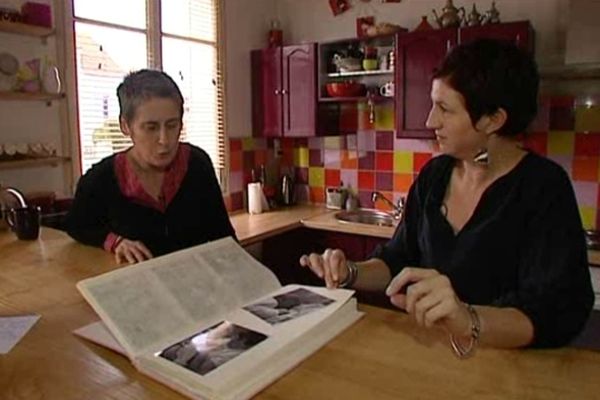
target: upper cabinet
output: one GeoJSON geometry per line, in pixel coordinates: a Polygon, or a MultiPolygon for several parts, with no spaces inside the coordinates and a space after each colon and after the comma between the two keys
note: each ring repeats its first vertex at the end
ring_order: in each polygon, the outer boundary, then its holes
{"type": "Polygon", "coordinates": [[[504,23],[461,28],[459,31],[459,40],[461,44],[475,39],[484,38],[496,39],[509,41],[514,43],[521,48],[528,51],[533,52],[534,48],[534,34],[531,26],[528,21],[520,21],[516,22],[504,23]]]}
{"type": "Polygon", "coordinates": [[[423,138],[433,138],[432,131],[425,127],[425,122],[431,108],[430,89],[434,69],[438,66],[445,56],[457,42],[457,29],[445,29],[411,33],[398,36],[396,51],[398,62],[396,70],[396,80],[398,88],[396,92],[396,124],[398,137],[423,138]]]}
{"type": "Polygon", "coordinates": [[[316,103],[317,99],[316,86],[316,44],[304,44],[251,51],[252,69],[252,80],[253,98],[252,107],[254,136],[263,137],[301,137],[314,136],[316,132],[316,103]]]}
{"type": "Polygon", "coordinates": [[[398,66],[396,73],[397,88],[396,93],[396,135],[400,138],[435,138],[434,133],[425,126],[426,120],[431,106],[430,93],[433,71],[441,62],[447,53],[458,43],[462,43],[481,38],[489,38],[510,41],[533,53],[534,34],[530,24],[526,21],[508,23],[494,24],[456,29],[452,28],[400,34],[397,41],[398,66]]]}

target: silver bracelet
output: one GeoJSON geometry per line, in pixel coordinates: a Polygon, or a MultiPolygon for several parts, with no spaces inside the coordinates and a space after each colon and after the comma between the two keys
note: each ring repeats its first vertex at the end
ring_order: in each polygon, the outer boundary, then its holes
{"type": "Polygon", "coordinates": [[[479,342],[479,338],[481,331],[481,324],[479,316],[477,312],[473,306],[469,304],[466,304],[467,309],[469,312],[471,323],[470,341],[468,347],[463,347],[461,343],[457,340],[453,334],[450,334],[450,340],[452,348],[456,356],[461,359],[467,358],[473,355],[477,346],[479,342]]]}
{"type": "Polygon", "coordinates": [[[342,282],[339,283],[338,288],[348,288],[353,286],[357,279],[358,275],[358,267],[356,263],[352,261],[346,260],[346,266],[348,271],[347,274],[346,279],[342,282]]]}

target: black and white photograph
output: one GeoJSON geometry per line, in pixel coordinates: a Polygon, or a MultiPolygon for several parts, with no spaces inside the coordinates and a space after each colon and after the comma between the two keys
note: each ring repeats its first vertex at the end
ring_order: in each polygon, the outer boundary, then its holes
{"type": "Polygon", "coordinates": [[[306,289],[300,288],[287,293],[267,298],[243,308],[272,325],[274,325],[294,319],[324,307],[334,302],[334,300],[306,289]]]}
{"type": "Polygon", "coordinates": [[[253,347],[267,338],[264,334],[236,325],[228,321],[224,321],[192,337],[173,345],[161,352],[159,356],[169,360],[201,375],[205,375],[253,347]]]}

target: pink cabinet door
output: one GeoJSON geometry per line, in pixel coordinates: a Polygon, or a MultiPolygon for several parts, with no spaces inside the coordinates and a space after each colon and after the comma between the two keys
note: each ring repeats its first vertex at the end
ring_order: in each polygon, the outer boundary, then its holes
{"type": "Polygon", "coordinates": [[[433,72],[443,59],[449,50],[457,44],[457,29],[451,28],[438,30],[411,33],[398,35],[396,50],[397,59],[396,72],[396,135],[400,138],[434,138],[434,133],[425,127],[425,123],[431,107],[430,91],[433,72]]]}
{"type": "Polygon", "coordinates": [[[511,41],[521,48],[533,52],[534,48],[534,37],[532,28],[528,20],[508,23],[492,24],[475,27],[468,27],[460,29],[459,35],[460,37],[460,42],[463,43],[479,38],[487,38],[511,41]]]}
{"type": "Polygon", "coordinates": [[[283,105],[283,135],[290,137],[301,137],[314,136],[316,132],[316,101],[317,97],[316,70],[316,44],[307,44],[305,45],[289,46],[283,47],[283,89],[282,93],[283,105]]]}
{"type": "Polygon", "coordinates": [[[252,102],[253,128],[255,136],[274,137],[282,136],[282,118],[283,108],[281,90],[282,92],[282,53],[281,46],[276,48],[251,51],[252,71],[252,102]]]}

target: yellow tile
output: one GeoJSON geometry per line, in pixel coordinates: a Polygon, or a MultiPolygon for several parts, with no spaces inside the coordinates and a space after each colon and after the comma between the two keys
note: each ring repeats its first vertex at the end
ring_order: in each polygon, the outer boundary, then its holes
{"type": "Polygon", "coordinates": [[[394,151],[394,173],[413,173],[413,153],[405,151],[394,151]]]}
{"type": "Polygon", "coordinates": [[[582,206],[580,208],[579,206],[580,216],[581,216],[584,229],[594,229],[595,224],[596,220],[597,211],[596,207],[582,206]]]}
{"type": "Polygon", "coordinates": [[[375,118],[376,116],[375,125],[375,130],[395,130],[394,103],[390,102],[377,105],[375,108],[375,118]]]}
{"type": "Polygon", "coordinates": [[[254,138],[250,137],[246,137],[242,138],[242,150],[244,151],[253,150],[254,148],[254,138]]]}
{"type": "Polygon", "coordinates": [[[600,132],[600,106],[593,106],[589,107],[585,106],[575,108],[575,132],[600,132]]]}
{"type": "Polygon", "coordinates": [[[551,155],[566,155],[566,156],[574,154],[574,131],[550,131],[548,135],[548,154],[551,155]]]}
{"type": "Polygon", "coordinates": [[[324,168],[320,167],[310,167],[309,170],[309,186],[312,187],[324,187],[325,185],[325,177],[324,168]]]}
{"type": "Polygon", "coordinates": [[[309,149],[306,147],[300,147],[294,149],[294,165],[300,167],[308,167],[309,165],[309,149]]]}
{"type": "Polygon", "coordinates": [[[334,150],[341,149],[341,144],[342,136],[332,136],[328,137],[324,137],[324,148],[327,149],[334,150]]]}

